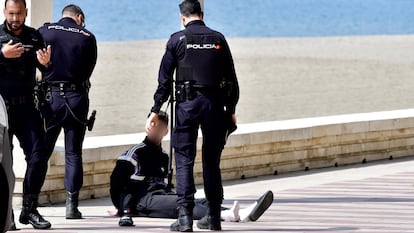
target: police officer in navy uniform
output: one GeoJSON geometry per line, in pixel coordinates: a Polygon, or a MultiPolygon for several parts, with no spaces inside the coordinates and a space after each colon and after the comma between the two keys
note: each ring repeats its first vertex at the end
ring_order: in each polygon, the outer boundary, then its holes
{"type": "Polygon", "coordinates": [[[6,0],[4,12],[5,20],[4,24],[0,25],[0,39],[1,43],[0,64],[0,93],[4,99],[7,109],[10,127],[9,130],[10,139],[15,135],[19,141],[25,155],[25,159],[27,163],[27,167],[23,184],[23,206],[19,220],[23,224],[32,224],[34,228],[41,229],[51,228],[51,224],[41,216],[37,210],[38,201],[38,197],[46,176],[48,157],[45,146],[44,140],[44,132],[42,128],[42,123],[39,112],[36,110],[34,102],[33,91],[36,79],[36,67],[42,71],[49,65],[51,49],[49,45],[46,50],[45,44],[40,34],[35,29],[25,25],[25,19],[27,15],[26,2],[23,0],[6,0]]]}
{"type": "Polygon", "coordinates": [[[57,23],[47,24],[38,29],[46,43],[52,46],[51,64],[46,70],[43,79],[43,89],[46,94],[46,107],[42,107],[42,113],[46,123],[46,139],[49,155],[52,153],[57,139],[62,128],[64,129],[65,139],[65,171],[64,184],[67,191],[66,208],[66,219],[80,219],[82,216],[78,209],[79,192],[83,184],[82,147],[86,129],[88,123],[87,116],[89,109],[89,100],[88,93],[90,85],[89,80],[96,64],[97,56],[97,48],[95,36],[89,31],[84,28],[84,24],[85,16],[80,7],[71,4],[63,8],[62,13],[62,17],[57,23]]]}
{"type": "Polygon", "coordinates": [[[221,230],[220,215],[220,208],[223,197],[223,193],[220,169],[220,158],[229,130],[232,130],[236,122],[235,109],[239,96],[239,87],[230,50],[223,35],[207,27],[202,20],[203,15],[199,1],[195,0],[183,0],[180,5],[181,19],[185,29],[172,35],[167,43],[166,50],[161,63],[158,80],[158,87],[154,96],[154,104],[146,124],[146,131],[151,131],[157,123],[157,114],[163,104],[171,94],[174,71],[176,71],[175,93],[176,107],[175,127],[172,133],[172,141],[175,152],[176,170],[176,189],[178,197],[177,201],[179,214],[177,221],[171,225],[170,231],[193,231],[192,210],[194,206],[194,195],[196,191],[194,183],[193,170],[196,153],[196,145],[198,130],[200,126],[203,136],[202,157],[205,194],[209,204],[208,215],[198,222],[197,226],[202,229],[221,230]]]}

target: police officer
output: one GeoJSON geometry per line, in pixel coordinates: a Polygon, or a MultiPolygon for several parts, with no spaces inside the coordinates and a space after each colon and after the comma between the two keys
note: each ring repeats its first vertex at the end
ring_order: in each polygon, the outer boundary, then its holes
{"type": "Polygon", "coordinates": [[[154,96],[154,104],[146,124],[146,130],[150,131],[157,125],[157,115],[162,105],[168,98],[172,91],[173,74],[176,70],[176,114],[175,125],[172,137],[172,142],[175,150],[176,172],[176,188],[178,197],[177,201],[179,214],[177,221],[171,225],[170,230],[175,231],[192,231],[192,210],[194,206],[194,198],[195,188],[193,174],[194,161],[196,153],[196,143],[198,130],[200,126],[203,134],[202,159],[205,194],[209,204],[209,211],[207,216],[197,222],[197,226],[202,229],[221,230],[220,215],[220,207],[223,197],[220,169],[220,161],[221,153],[224,147],[227,134],[236,122],[235,114],[235,107],[238,101],[239,93],[238,83],[230,50],[223,35],[207,27],[202,20],[203,15],[199,1],[195,0],[183,0],[180,5],[181,19],[185,29],[172,35],[167,43],[166,50],[161,63],[158,80],[158,87],[154,96]]]}
{"type": "Polygon", "coordinates": [[[46,24],[39,29],[47,44],[52,46],[53,50],[51,57],[51,65],[46,69],[43,80],[46,94],[46,107],[42,107],[42,113],[46,123],[46,138],[49,155],[52,153],[57,139],[62,128],[64,129],[65,139],[65,171],[64,184],[67,191],[66,208],[66,219],[80,219],[82,216],[78,209],[78,204],[79,192],[83,183],[82,146],[87,124],[87,116],[89,109],[89,102],[88,93],[90,85],[89,80],[96,64],[97,54],[97,48],[95,36],[89,31],[84,28],[84,24],[85,16],[80,7],[71,4],[63,8],[62,13],[62,18],[56,23],[46,24]]]}
{"type": "Polygon", "coordinates": [[[50,58],[51,49],[48,45],[47,50],[40,34],[34,29],[25,25],[25,21],[27,14],[26,4],[25,0],[6,0],[4,11],[5,22],[0,27],[0,40],[1,44],[0,63],[0,93],[3,97],[6,103],[9,121],[9,129],[10,143],[14,134],[19,141],[25,155],[25,159],[27,163],[27,167],[23,184],[23,206],[19,220],[23,224],[32,224],[34,228],[43,229],[51,228],[51,224],[41,216],[37,210],[38,201],[38,197],[46,175],[48,158],[44,142],[44,134],[41,121],[40,114],[35,108],[33,92],[36,77],[36,67],[43,71],[48,66],[50,58]]]}

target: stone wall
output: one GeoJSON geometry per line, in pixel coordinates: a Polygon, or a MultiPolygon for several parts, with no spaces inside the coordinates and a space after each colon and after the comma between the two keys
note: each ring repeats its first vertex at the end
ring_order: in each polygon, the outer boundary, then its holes
{"type": "MultiPolygon", "coordinates": [[[[223,152],[221,165],[223,180],[228,180],[283,173],[287,172],[305,170],[359,163],[363,163],[375,160],[389,159],[414,155],[414,109],[358,114],[300,119],[283,121],[265,122],[239,125],[239,129],[230,137],[223,152]]],[[[145,134],[139,134],[119,135],[99,137],[87,137],[84,143],[83,159],[84,163],[84,186],[81,191],[81,199],[109,196],[109,178],[117,157],[121,153],[144,138],[145,134]]],[[[59,140],[50,161],[48,175],[40,199],[42,203],[50,203],[63,202],[65,198],[65,192],[63,183],[64,167],[64,155],[63,142],[59,140]]],[[[20,160],[15,168],[17,179],[15,194],[15,204],[20,201],[24,171],[24,161],[20,160]]],[[[202,180],[200,155],[201,141],[199,137],[198,148],[198,154],[195,169],[196,183],[200,184],[202,180]]],[[[169,140],[167,137],[163,145],[168,152],[169,140]]]]}

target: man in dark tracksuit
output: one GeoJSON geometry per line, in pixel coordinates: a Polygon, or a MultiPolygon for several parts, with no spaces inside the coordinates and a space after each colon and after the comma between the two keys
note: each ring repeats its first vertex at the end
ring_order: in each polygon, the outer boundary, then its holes
{"type": "Polygon", "coordinates": [[[24,0],[6,0],[4,12],[5,20],[4,24],[0,25],[0,40],[1,44],[0,61],[0,94],[4,99],[7,109],[9,124],[9,129],[10,143],[15,135],[19,141],[25,155],[25,159],[27,163],[27,167],[23,183],[23,206],[19,220],[23,224],[31,224],[34,228],[41,229],[51,228],[51,224],[40,215],[37,210],[38,198],[41,188],[44,182],[47,170],[48,157],[44,141],[44,132],[42,128],[42,123],[39,112],[35,108],[33,93],[33,89],[36,81],[36,67],[43,71],[50,61],[50,46],[45,50],[45,44],[40,34],[35,29],[24,25],[27,14],[26,3],[24,0]]]}
{"type": "Polygon", "coordinates": [[[43,79],[43,89],[46,94],[45,98],[46,102],[41,111],[46,123],[46,139],[49,155],[53,152],[54,146],[62,128],[64,129],[65,137],[65,171],[64,184],[67,191],[66,208],[66,219],[80,219],[82,216],[78,209],[78,204],[79,192],[83,183],[82,146],[85,134],[87,123],[87,116],[89,109],[89,100],[88,93],[90,85],[89,80],[96,64],[97,54],[97,49],[96,40],[93,34],[84,28],[84,22],[85,16],[81,9],[75,5],[67,5],[62,11],[62,17],[57,23],[47,24],[40,28],[39,31],[47,44],[52,46],[51,64],[46,70],[43,79]]]}
{"type": "MultiPolygon", "coordinates": [[[[117,163],[111,176],[110,190],[112,201],[122,218],[119,223],[120,226],[132,226],[131,212],[136,212],[134,206],[138,203],[149,193],[159,190],[165,190],[166,187],[164,179],[168,176],[168,163],[169,157],[163,150],[161,146],[162,139],[168,132],[168,115],[162,111],[159,115],[160,122],[157,128],[147,135],[143,142],[134,146],[130,149],[126,151],[118,158],[117,163]]],[[[149,212],[142,210],[141,214],[149,212]]]]}
{"type": "Polygon", "coordinates": [[[236,124],[235,109],[239,95],[238,83],[230,50],[223,35],[206,27],[202,19],[203,14],[198,0],[184,0],[180,5],[181,18],[185,29],[172,35],[167,44],[165,53],[161,63],[158,80],[158,87],[154,96],[154,104],[146,124],[146,130],[150,132],[157,123],[157,114],[162,105],[172,93],[173,74],[176,69],[176,113],[175,126],[172,137],[172,141],[175,152],[177,188],[179,211],[178,221],[171,225],[170,230],[175,231],[192,231],[192,210],[194,206],[194,194],[196,190],[194,183],[193,170],[196,151],[196,142],[200,125],[203,134],[202,159],[205,194],[209,204],[209,215],[197,222],[198,228],[214,230],[221,230],[220,215],[220,208],[223,197],[223,193],[220,170],[220,161],[221,153],[224,147],[229,128],[228,126],[236,124]]]}
{"type": "MultiPolygon", "coordinates": [[[[168,155],[162,150],[161,143],[163,137],[168,131],[167,125],[168,121],[167,113],[159,112],[158,116],[159,122],[153,130],[149,132],[143,142],[134,146],[120,155],[111,176],[110,188],[111,198],[114,205],[118,210],[118,215],[122,216],[119,222],[119,226],[133,226],[132,216],[144,217],[173,218],[178,218],[177,203],[177,195],[168,188],[165,182],[168,172],[168,155]]],[[[264,195],[257,200],[254,204],[244,209],[240,209],[237,200],[231,209],[221,208],[221,216],[224,221],[256,221],[273,202],[273,192],[267,191],[264,195]]],[[[204,199],[196,199],[193,211],[193,218],[198,220],[202,218],[207,214],[208,208],[208,202],[204,199]]]]}

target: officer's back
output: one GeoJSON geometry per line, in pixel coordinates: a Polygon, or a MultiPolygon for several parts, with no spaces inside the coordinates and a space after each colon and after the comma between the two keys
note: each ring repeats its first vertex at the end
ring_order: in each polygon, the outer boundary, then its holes
{"type": "Polygon", "coordinates": [[[67,17],[63,17],[59,22],[45,25],[39,29],[46,43],[51,45],[53,49],[51,61],[52,61],[51,67],[45,73],[44,79],[48,81],[67,81],[75,83],[81,83],[89,79],[91,75],[96,62],[97,53],[95,36],[83,27],[78,25],[72,18],[67,17]]]}

